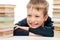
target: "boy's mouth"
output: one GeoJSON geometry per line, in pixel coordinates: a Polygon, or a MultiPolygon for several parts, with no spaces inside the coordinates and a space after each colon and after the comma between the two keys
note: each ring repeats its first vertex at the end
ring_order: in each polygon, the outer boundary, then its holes
{"type": "Polygon", "coordinates": [[[29,23],[31,27],[35,27],[38,26],[38,23],[29,23]]]}

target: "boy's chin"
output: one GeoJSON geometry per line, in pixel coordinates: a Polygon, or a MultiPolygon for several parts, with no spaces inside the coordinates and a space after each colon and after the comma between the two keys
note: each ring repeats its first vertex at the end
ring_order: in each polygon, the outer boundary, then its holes
{"type": "Polygon", "coordinates": [[[33,26],[35,27],[31,26],[29,27],[32,28],[38,28],[40,26],[33,26]]]}

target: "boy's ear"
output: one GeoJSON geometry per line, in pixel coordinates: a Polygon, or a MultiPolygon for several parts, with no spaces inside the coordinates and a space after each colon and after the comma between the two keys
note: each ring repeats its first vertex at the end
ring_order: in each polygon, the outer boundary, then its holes
{"type": "Polygon", "coordinates": [[[44,21],[46,21],[48,19],[48,15],[47,13],[44,17],[44,21]]]}

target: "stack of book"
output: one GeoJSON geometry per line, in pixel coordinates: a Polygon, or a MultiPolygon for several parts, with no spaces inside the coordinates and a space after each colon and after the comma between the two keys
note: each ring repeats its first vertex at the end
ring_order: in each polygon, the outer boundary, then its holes
{"type": "Polygon", "coordinates": [[[0,28],[3,27],[4,28],[5,27],[9,27],[10,25],[10,28],[13,24],[14,20],[14,9],[15,5],[5,4],[7,5],[1,4],[0,5],[0,28]]]}
{"type": "MultiPolygon", "coordinates": [[[[12,30],[10,29],[9,28],[13,28],[14,25],[14,7],[15,7],[15,5],[11,5],[11,4],[0,4],[0,36],[4,36],[4,35],[10,35],[10,34],[13,34],[12,30]],[[8,29],[7,29],[8,28],[8,29]]],[[[14,36],[12,35],[12,36],[14,36]]]]}
{"type": "Polygon", "coordinates": [[[53,13],[53,17],[54,25],[53,23],[55,30],[60,30],[60,0],[54,0],[53,6],[54,4],[53,13]]]}

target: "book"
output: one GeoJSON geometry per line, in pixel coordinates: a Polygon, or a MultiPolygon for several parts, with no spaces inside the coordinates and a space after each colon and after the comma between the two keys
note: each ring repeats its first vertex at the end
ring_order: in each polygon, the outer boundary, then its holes
{"type": "Polygon", "coordinates": [[[5,12],[3,13],[7,12],[5,13],[10,12],[14,12],[14,9],[12,8],[3,8],[5,9],[1,8],[0,7],[0,12],[5,12]]]}
{"type": "Polygon", "coordinates": [[[4,22],[9,21],[14,21],[14,17],[0,17],[0,22],[3,21],[3,22],[6,21],[4,22]]]}
{"type": "Polygon", "coordinates": [[[5,28],[0,28],[0,37],[9,37],[13,36],[13,29],[9,28],[11,29],[7,28],[9,29],[5,28]]]}
{"type": "Polygon", "coordinates": [[[59,4],[60,6],[60,0],[54,0],[53,3],[55,4],[59,4]]]}
{"type": "Polygon", "coordinates": [[[53,21],[56,22],[60,22],[60,18],[53,18],[53,21]]]}
{"type": "Polygon", "coordinates": [[[60,26],[54,26],[54,28],[56,31],[60,31],[60,26]]]}
{"type": "Polygon", "coordinates": [[[14,15],[14,13],[0,13],[0,17],[3,16],[9,16],[13,17],[14,15]]]}
{"type": "Polygon", "coordinates": [[[58,12],[56,13],[60,12],[60,9],[53,9],[53,12],[58,12]]]}
{"type": "Polygon", "coordinates": [[[53,17],[56,18],[60,18],[60,12],[53,12],[53,17]]]}
{"type": "Polygon", "coordinates": [[[0,22],[0,28],[12,27],[14,27],[14,22],[0,22]]]}
{"type": "Polygon", "coordinates": [[[2,9],[6,8],[4,9],[9,8],[13,8],[14,10],[15,6],[16,5],[8,4],[0,4],[0,9],[4,8],[2,9]]]}

